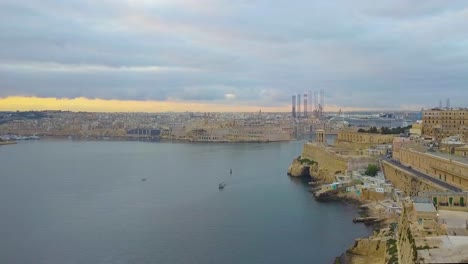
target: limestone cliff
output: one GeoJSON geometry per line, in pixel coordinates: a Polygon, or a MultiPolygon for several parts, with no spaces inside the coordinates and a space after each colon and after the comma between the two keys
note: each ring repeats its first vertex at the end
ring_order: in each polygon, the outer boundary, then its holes
{"type": "Polygon", "coordinates": [[[335,176],[327,170],[325,169],[318,169],[311,174],[312,177],[318,181],[319,181],[325,184],[327,183],[331,183],[335,180],[335,176]]]}
{"type": "Polygon", "coordinates": [[[326,169],[319,169],[320,164],[313,160],[299,156],[298,158],[294,159],[288,169],[288,176],[299,177],[310,176],[315,180],[321,183],[329,183],[333,182],[335,178],[333,173],[326,169]]]}
{"type": "Polygon", "coordinates": [[[374,235],[368,238],[360,238],[356,239],[354,245],[345,252],[341,258],[343,263],[362,264],[369,263],[384,264],[386,255],[387,233],[377,232],[374,235]]]}
{"type": "Polygon", "coordinates": [[[291,165],[289,166],[288,171],[288,175],[295,177],[311,176],[310,175],[309,171],[310,169],[310,165],[303,163],[298,159],[294,159],[291,165]]]}
{"type": "Polygon", "coordinates": [[[382,161],[382,167],[386,178],[391,182],[393,186],[403,191],[406,195],[411,196],[418,196],[422,192],[442,192],[447,190],[421,177],[417,177],[406,171],[386,161],[382,161]]]}

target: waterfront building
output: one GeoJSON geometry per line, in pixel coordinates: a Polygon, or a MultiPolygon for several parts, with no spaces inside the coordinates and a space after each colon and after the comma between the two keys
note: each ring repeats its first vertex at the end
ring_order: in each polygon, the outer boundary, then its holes
{"type": "Polygon", "coordinates": [[[290,122],[282,121],[272,121],[253,119],[238,119],[226,121],[218,121],[204,119],[192,122],[186,125],[185,130],[185,136],[186,140],[194,142],[264,142],[287,141],[292,140],[293,129],[290,122]]]}

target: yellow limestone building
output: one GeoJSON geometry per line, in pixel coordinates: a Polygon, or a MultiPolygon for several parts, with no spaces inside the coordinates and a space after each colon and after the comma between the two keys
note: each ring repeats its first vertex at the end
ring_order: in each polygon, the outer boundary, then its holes
{"type": "Polygon", "coordinates": [[[468,190],[468,160],[464,157],[460,157],[450,154],[433,151],[428,147],[417,144],[403,144],[400,149],[398,158],[402,164],[408,166],[425,174],[438,179],[459,187],[465,190],[468,190]]]}
{"type": "Polygon", "coordinates": [[[468,108],[445,109],[435,108],[428,110],[423,110],[422,115],[422,133],[424,136],[428,136],[440,141],[444,138],[451,136],[460,135],[464,138],[465,141],[468,141],[468,108]]]}

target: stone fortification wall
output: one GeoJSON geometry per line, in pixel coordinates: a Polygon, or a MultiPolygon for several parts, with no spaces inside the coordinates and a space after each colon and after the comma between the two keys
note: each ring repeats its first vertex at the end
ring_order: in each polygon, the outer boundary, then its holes
{"type": "Polygon", "coordinates": [[[352,131],[342,131],[338,134],[337,138],[337,142],[348,142],[352,143],[371,144],[377,144],[392,143],[393,139],[396,135],[389,135],[370,133],[363,133],[352,131]]]}
{"type": "Polygon", "coordinates": [[[362,143],[356,142],[338,141],[339,140],[335,141],[334,146],[348,149],[353,150],[358,153],[363,154],[366,149],[368,149],[373,146],[380,145],[379,143],[362,143]]]}
{"type": "Polygon", "coordinates": [[[412,209],[411,205],[403,205],[403,212],[400,218],[397,228],[397,235],[398,255],[399,263],[407,263],[409,264],[416,263],[417,259],[417,250],[416,245],[413,234],[411,228],[410,216],[410,212],[412,209]]]}
{"type": "Polygon", "coordinates": [[[346,159],[343,158],[333,153],[328,151],[324,148],[322,146],[310,143],[304,145],[303,151],[301,156],[318,162],[318,171],[327,171],[333,175],[336,173],[344,173],[347,169],[348,165],[346,159]]]}
{"type": "Polygon", "coordinates": [[[381,192],[376,192],[371,190],[363,189],[362,192],[361,198],[365,200],[370,200],[381,201],[385,199],[385,193],[381,192]]]}
{"type": "Polygon", "coordinates": [[[372,157],[361,156],[361,157],[349,159],[348,164],[347,171],[365,170],[369,164],[379,166],[378,158],[372,157]]]}
{"type": "Polygon", "coordinates": [[[460,186],[468,189],[468,164],[463,160],[462,162],[454,160],[450,156],[446,157],[442,157],[426,152],[422,152],[425,150],[418,150],[411,147],[403,147],[400,149],[399,158],[400,162],[405,165],[410,166],[414,169],[431,176],[452,184],[460,186]]]}
{"type": "Polygon", "coordinates": [[[385,176],[395,187],[403,191],[406,195],[411,196],[419,196],[423,192],[436,192],[445,191],[445,189],[426,180],[418,177],[408,172],[397,167],[386,161],[382,161],[382,165],[385,176]]]}

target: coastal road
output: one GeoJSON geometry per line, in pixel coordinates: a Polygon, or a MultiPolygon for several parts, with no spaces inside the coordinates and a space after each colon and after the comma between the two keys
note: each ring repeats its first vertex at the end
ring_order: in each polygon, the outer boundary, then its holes
{"type": "Polygon", "coordinates": [[[393,165],[398,167],[409,172],[410,172],[418,177],[420,177],[430,181],[451,191],[456,192],[462,192],[464,191],[460,188],[443,181],[425,174],[413,169],[394,161],[389,158],[382,158],[382,160],[384,160],[392,164],[393,165]]]}

